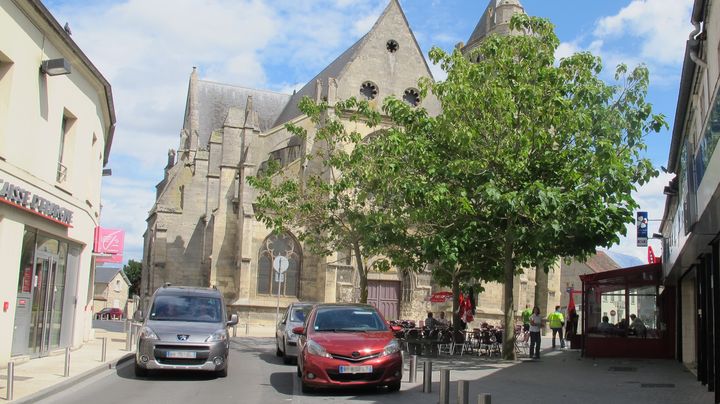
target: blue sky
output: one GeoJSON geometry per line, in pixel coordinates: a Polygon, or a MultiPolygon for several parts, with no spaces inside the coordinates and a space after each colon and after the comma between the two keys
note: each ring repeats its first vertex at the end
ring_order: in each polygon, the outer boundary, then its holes
{"type": "MultiPolygon", "coordinates": [[[[148,211],[154,202],[155,184],[161,180],[169,149],[178,147],[189,76],[193,66],[197,66],[202,79],[248,87],[286,92],[300,87],[369,30],[390,0],[95,0],[43,0],[60,24],[69,23],[75,40],[110,82],[113,88],[118,123],[109,163],[114,175],[103,179],[102,226],[126,229],[125,260],[142,258],[142,238],[148,211]]],[[[651,73],[650,101],[657,112],[665,114],[672,128],[685,42],[692,27],[690,23],[691,0],[520,0],[528,14],[549,18],[556,26],[556,31],[562,43],[557,54],[558,58],[586,49],[602,57],[607,70],[602,76],[609,81],[616,63],[647,64],[651,73]]],[[[425,55],[432,45],[451,50],[457,42],[467,40],[488,4],[488,0],[400,0],[409,22],[425,55]]],[[[636,197],[652,219],[660,219],[664,205],[663,187],[671,179],[667,174],[638,189],[636,197]]],[[[649,136],[647,155],[658,166],[667,164],[670,131],[649,136]]],[[[645,259],[646,249],[635,247],[634,227],[628,225],[628,236],[610,251],[645,259]]],[[[432,67],[436,78],[444,78],[440,69],[432,67]]],[[[655,252],[659,255],[660,245],[651,240],[655,252]]],[[[651,222],[650,233],[657,230],[657,222],[651,222]]]]}

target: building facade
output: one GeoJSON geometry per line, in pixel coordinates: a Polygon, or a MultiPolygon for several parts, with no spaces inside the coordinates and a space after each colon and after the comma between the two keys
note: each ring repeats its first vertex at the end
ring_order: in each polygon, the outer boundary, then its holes
{"type": "MultiPolygon", "coordinates": [[[[354,96],[365,98],[375,107],[381,106],[385,97],[393,95],[415,106],[422,106],[432,114],[440,113],[439,102],[431,95],[421,100],[416,84],[421,77],[433,77],[399,3],[392,0],[371,30],[293,95],[251,89],[201,80],[196,69],[191,73],[183,128],[178,151],[170,150],[163,180],[157,186],[157,199],[148,217],[144,251],[141,295],[146,299],[164,283],[218,287],[243,322],[271,324],[274,320],[277,301],[282,307],[294,301],[349,302],[359,300],[359,277],[355,270],[353,253],[340,251],[329,257],[313,256],[292,233],[276,235],[254,217],[253,203],[258,192],[247,185],[247,177],[256,175],[272,157],[280,162],[286,173],[301,176],[304,170],[301,157],[319,147],[313,143],[314,124],[298,110],[297,104],[304,96],[331,103],[354,96]],[[278,284],[273,275],[272,260],[280,254],[288,259],[288,269],[278,297],[278,284]],[[308,130],[307,141],[295,137],[284,128],[289,122],[308,130]]],[[[388,319],[424,319],[427,311],[449,310],[446,306],[432,304],[425,299],[438,288],[433,284],[430,273],[415,273],[396,268],[386,273],[369,273],[369,302],[379,307],[388,319]]],[[[478,298],[478,319],[499,322],[502,316],[502,286],[490,283],[478,298]]],[[[506,9],[523,10],[516,1],[492,0],[475,34],[495,32],[498,25],[507,24],[506,9]]],[[[535,294],[535,271],[531,269],[517,278],[520,307],[533,303],[535,294]]],[[[355,123],[345,122],[363,135],[369,135],[371,130],[355,123]]],[[[545,281],[542,293],[547,294],[547,277],[545,281]]]]}
{"type": "Polygon", "coordinates": [[[47,355],[55,349],[81,345],[91,335],[93,237],[100,215],[100,192],[102,172],[109,155],[115,123],[114,110],[110,85],[39,0],[11,0],[0,2],[0,263],[0,288],[4,307],[0,315],[0,363],[5,364],[11,357],[47,355]]]}
{"type": "Polygon", "coordinates": [[[104,308],[121,308],[125,314],[134,314],[128,312],[127,307],[129,294],[130,282],[122,269],[109,267],[97,267],[95,270],[93,300],[93,313],[97,313],[104,308]]]}
{"type": "Polygon", "coordinates": [[[720,138],[720,99],[718,95],[720,71],[720,3],[714,0],[695,0],[691,21],[695,28],[690,34],[686,48],[667,170],[676,175],[665,188],[666,202],[661,228],[663,243],[663,269],[665,280],[665,290],[674,293],[676,316],[676,340],[675,357],[695,373],[700,381],[716,392],[715,399],[719,403],[718,384],[720,380],[720,357],[718,350],[720,291],[719,245],[720,241],[720,153],[716,147],[720,138]]]}

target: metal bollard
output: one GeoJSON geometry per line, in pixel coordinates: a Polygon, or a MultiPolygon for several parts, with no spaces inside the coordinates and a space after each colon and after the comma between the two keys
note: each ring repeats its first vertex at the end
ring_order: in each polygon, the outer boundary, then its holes
{"type": "Polygon", "coordinates": [[[249,335],[249,322],[245,324],[245,335],[249,335]]]}
{"type": "Polygon", "coordinates": [[[417,375],[417,355],[411,355],[410,359],[409,376],[409,382],[412,383],[416,383],[417,375]]]}
{"type": "Polygon", "coordinates": [[[425,393],[432,393],[432,362],[427,360],[424,364],[423,386],[422,391],[425,393]]]}
{"type": "Polygon", "coordinates": [[[457,404],[469,404],[469,381],[465,380],[458,380],[457,400],[457,404]]]}
{"type": "Polygon", "coordinates": [[[491,396],[492,395],[483,393],[478,395],[478,404],[491,404],[491,396]]]}
{"type": "Polygon", "coordinates": [[[103,337],[102,339],[102,343],[101,362],[103,362],[103,364],[106,360],[107,354],[107,342],[108,338],[107,337],[103,337]]]}
{"type": "Polygon", "coordinates": [[[70,373],[70,347],[66,347],[65,350],[65,356],[64,373],[64,377],[69,377],[70,373]]]}
{"type": "Polygon", "coordinates": [[[450,369],[441,369],[440,373],[440,383],[439,400],[439,404],[449,404],[450,400],[450,369]]]}
{"type": "Polygon", "coordinates": [[[6,400],[9,401],[13,400],[14,375],[14,362],[8,362],[7,375],[6,400]]]}
{"type": "Polygon", "coordinates": [[[234,325],[233,328],[233,337],[236,337],[237,335],[237,325],[234,325]]]}
{"type": "Polygon", "coordinates": [[[126,331],[126,351],[130,351],[132,348],[132,325],[128,319],[127,321],[128,325],[126,331]]]}

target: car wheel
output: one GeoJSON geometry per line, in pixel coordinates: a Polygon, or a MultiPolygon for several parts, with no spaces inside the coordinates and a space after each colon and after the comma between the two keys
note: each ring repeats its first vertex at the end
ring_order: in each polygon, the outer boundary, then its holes
{"type": "Polygon", "coordinates": [[[283,356],[283,352],[281,351],[278,343],[276,338],[276,355],[277,357],[281,357],[283,356]]]}
{"type": "Polygon", "coordinates": [[[287,347],[285,342],[283,342],[283,356],[282,354],[284,364],[288,365],[292,363],[292,357],[286,354],[287,350],[287,347]]]}
{"type": "Polygon", "coordinates": [[[389,392],[396,392],[400,390],[401,386],[401,381],[397,381],[399,382],[392,383],[387,386],[389,392]]]}
{"type": "Polygon", "coordinates": [[[299,362],[297,366],[297,370],[296,372],[298,377],[302,377],[302,371],[300,367],[299,362]]]}
{"type": "Polygon", "coordinates": [[[226,378],[228,375],[228,365],[226,365],[225,368],[219,371],[217,371],[217,376],[220,378],[226,378]]]}
{"type": "Polygon", "coordinates": [[[135,364],[134,372],[136,377],[147,377],[148,375],[148,369],[144,368],[137,364],[137,361],[135,364]]]}
{"type": "Polygon", "coordinates": [[[315,390],[303,381],[301,383],[301,389],[302,393],[306,394],[311,393],[315,390]]]}

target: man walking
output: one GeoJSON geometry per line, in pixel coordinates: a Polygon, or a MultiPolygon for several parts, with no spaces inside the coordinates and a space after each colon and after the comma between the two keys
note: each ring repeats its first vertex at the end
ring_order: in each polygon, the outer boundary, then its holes
{"type": "Polygon", "coordinates": [[[532,312],[528,305],[526,305],[525,309],[521,313],[523,325],[523,331],[527,332],[530,328],[530,318],[532,314],[532,312]]]}
{"type": "Polygon", "coordinates": [[[564,316],[560,311],[560,306],[556,306],[554,312],[549,315],[547,319],[552,330],[552,348],[556,348],[556,333],[559,337],[560,341],[560,347],[565,349],[565,343],[563,337],[564,316]]]}

